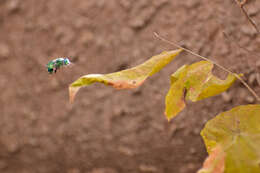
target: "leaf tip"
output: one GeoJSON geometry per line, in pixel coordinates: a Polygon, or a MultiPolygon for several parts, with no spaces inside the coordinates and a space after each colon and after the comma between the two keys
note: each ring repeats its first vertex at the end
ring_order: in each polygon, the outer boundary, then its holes
{"type": "Polygon", "coordinates": [[[185,49],[179,48],[181,49],[177,49],[177,52],[180,53],[185,49]]]}
{"type": "Polygon", "coordinates": [[[81,87],[76,87],[70,86],[69,89],[69,97],[70,103],[73,103],[76,95],[78,91],[80,88],[81,87]]]}
{"type": "Polygon", "coordinates": [[[177,49],[169,52],[171,53],[175,56],[179,55],[183,50],[184,49],[179,48],[181,49],[177,49]]]}
{"type": "Polygon", "coordinates": [[[168,122],[169,123],[172,119],[173,117],[167,113],[167,111],[164,112],[166,118],[168,122]]]}

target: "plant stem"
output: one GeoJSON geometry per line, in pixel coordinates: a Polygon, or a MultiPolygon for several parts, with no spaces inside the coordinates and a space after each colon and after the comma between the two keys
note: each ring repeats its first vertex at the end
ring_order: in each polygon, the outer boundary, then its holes
{"type": "Polygon", "coordinates": [[[238,74],[234,73],[221,65],[211,60],[196,53],[190,50],[179,45],[178,44],[168,40],[160,36],[158,33],[154,32],[154,35],[161,40],[167,43],[175,46],[179,48],[184,50],[185,51],[202,59],[210,62],[214,64],[220,68],[221,69],[229,73],[234,75],[243,85],[247,88],[256,99],[258,101],[260,101],[260,98],[252,88],[241,78],[238,74]]]}
{"type": "Polygon", "coordinates": [[[244,6],[247,2],[249,0],[244,0],[241,2],[238,0],[236,0],[236,2],[239,6],[242,12],[243,12],[247,19],[255,29],[257,32],[257,34],[260,34],[260,30],[258,28],[256,24],[253,20],[252,18],[251,20],[251,18],[246,11],[244,7],[244,6]]]}

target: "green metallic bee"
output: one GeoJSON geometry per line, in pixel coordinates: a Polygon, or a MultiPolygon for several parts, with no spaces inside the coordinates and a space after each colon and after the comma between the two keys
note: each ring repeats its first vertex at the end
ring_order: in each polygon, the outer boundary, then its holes
{"type": "Polygon", "coordinates": [[[67,58],[58,58],[53,60],[52,60],[48,62],[46,67],[47,67],[48,72],[51,74],[53,74],[53,72],[56,73],[58,69],[62,67],[63,66],[67,66],[71,64],[70,60],[67,58]]]}

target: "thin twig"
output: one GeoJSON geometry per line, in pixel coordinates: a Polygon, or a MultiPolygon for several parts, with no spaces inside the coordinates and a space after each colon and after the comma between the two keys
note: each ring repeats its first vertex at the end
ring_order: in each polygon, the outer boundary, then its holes
{"type": "MultiPolygon", "coordinates": [[[[239,51],[242,49],[247,52],[249,51],[249,50],[243,47],[236,41],[224,31],[222,31],[224,38],[232,44],[233,42],[235,44],[238,49],[239,47],[239,51]]],[[[244,61],[246,61],[248,67],[250,67],[250,65],[248,59],[243,56],[242,57],[244,61]]]]}
{"type": "Polygon", "coordinates": [[[260,55],[242,46],[235,40],[229,36],[226,32],[223,31],[223,34],[227,39],[228,40],[231,42],[235,43],[238,48],[239,46],[239,48],[244,50],[246,52],[252,55],[257,58],[260,58],[260,55]]]}
{"type": "MultiPolygon", "coordinates": [[[[252,55],[257,58],[259,59],[260,57],[260,55],[250,50],[245,47],[242,46],[235,40],[226,33],[223,30],[223,34],[226,39],[230,42],[232,43],[232,42],[239,48],[241,48],[238,50],[242,50],[241,49],[248,53],[248,54],[252,55]]],[[[256,78],[258,84],[260,87],[260,75],[259,77],[260,71],[258,69],[257,64],[255,64],[256,78]]],[[[248,62],[248,58],[247,61],[246,60],[248,67],[250,67],[250,63],[248,62]]]]}
{"type": "Polygon", "coordinates": [[[239,1],[239,0],[235,0],[237,1],[237,3],[241,4],[239,5],[243,7],[248,1],[249,0],[242,0],[242,2],[239,1]]]}
{"type": "Polygon", "coordinates": [[[256,24],[253,20],[248,14],[245,9],[244,6],[247,2],[249,0],[243,0],[241,3],[240,0],[236,0],[236,1],[240,8],[242,12],[243,12],[247,19],[255,29],[256,30],[258,34],[260,34],[260,30],[258,28],[256,24]]]}
{"type": "Polygon", "coordinates": [[[196,53],[190,50],[179,45],[178,44],[168,40],[160,36],[158,33],[154,32],[154,35],[161,40],[167,43],[175,46],[181,49],[182,49],[187,52],[202,59],[210,62],[214,64],[220,68],[221,69],[231,74],[232,74],[245,86],[257,100],[258,101],[260,101],[260,98],[252,88],[241,78],[238,74],[234,73],[221,65],[211,60],[196,53]]]}

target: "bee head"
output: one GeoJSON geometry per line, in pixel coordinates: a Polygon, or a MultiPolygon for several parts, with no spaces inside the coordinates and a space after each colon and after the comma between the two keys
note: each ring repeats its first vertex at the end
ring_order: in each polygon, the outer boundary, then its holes
{"type": "Polygon", "coordinates": [[[70,60],[67,58],[64,59],[64,64],[67,65],[71,64],[70,60]]]}

